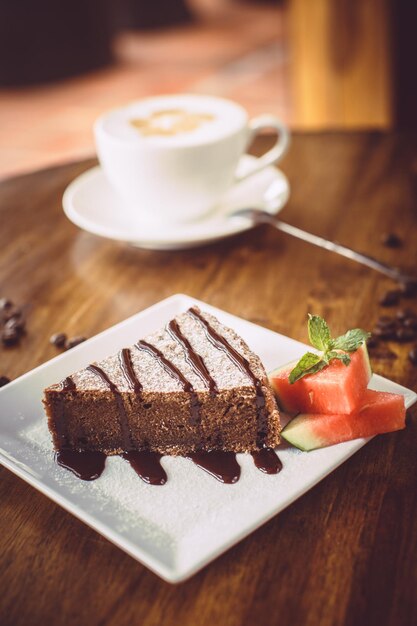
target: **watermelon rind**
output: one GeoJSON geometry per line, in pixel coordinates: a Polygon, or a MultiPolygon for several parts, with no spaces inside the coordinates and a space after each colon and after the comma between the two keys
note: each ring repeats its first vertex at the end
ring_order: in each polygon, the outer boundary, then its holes
{"type": "Polygon", "coordinates": [[[281,434],[282,438],[295,447],[303,451],[307,452],[315,449],[321,447],[321,441],[314,437],[311,427],[311,416],[308,414],[300,414],[291,420],[282,431],[281,434]]]}
{"type": "Polygon", "coordinates": [[[294,446],[304,451],[308,451],[337,444],[355,439],[391,432],[405,428],[406,409],[403,395],[367,389],[363,397],[363,403],[356,412],[349,414],[319,414],[301,413],[290,421],[281,433],[283,438],[294,446]]]}

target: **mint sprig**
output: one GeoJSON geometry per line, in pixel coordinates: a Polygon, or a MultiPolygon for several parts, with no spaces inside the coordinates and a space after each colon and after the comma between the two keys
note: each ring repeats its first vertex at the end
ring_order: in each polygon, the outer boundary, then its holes
{"type": "Polygon", "coordinates": [[[309,314],[308,327],[308,333],[310,342],[312,346],[322,351],[326,351],[331,341],[330,329],[324,319],[319,316],[309,314]]]}
{"type": "Polygon", "coordinates": [[[357,328],[348,331],[344,334],[331,341],[332,345],[332,349],[336,349],[343,350],[347,352],[354,352],[370,337],[370,333],[365,332],[361,329],[357,328]]]}
{"type": "Polygon", "coordinates": [[[358,328],[348,331],[344,334],[334,339],[332,339],[329,327],[323,318],[319,316],[308,314],[308,333],[310,342],[314,348],[320,351],[320,354],[309,352],[303,355],[289,374],[289,381],[292,385],[298,380],[307,375],[316,373],[326,367],[334,359],[341,360],[344,365],[349,366],[351,359],[349,354],[354,352],[370,337],[370,333],[358,328]]]}

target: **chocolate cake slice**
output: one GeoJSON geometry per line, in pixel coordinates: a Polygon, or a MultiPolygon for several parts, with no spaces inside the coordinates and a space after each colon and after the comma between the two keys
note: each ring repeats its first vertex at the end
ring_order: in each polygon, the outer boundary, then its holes
{"type": "Polygon", "coordinates": [[[224,326],[213,316],[194,307],[169,322],[167,326],[139,341],[133,346],[73,374],[60,383],[45,389],[44,401],[54,445],[57,450],[65,449],[101,451],[111,455],[133,450],[149,450],[164,454],[183,455],[202,450],[217,450],[239,452],[248,452],[267,447],[274,447],[279,443],[280,422],[276,402],[265,371],[260,360],[233,330],[224,326]]]}

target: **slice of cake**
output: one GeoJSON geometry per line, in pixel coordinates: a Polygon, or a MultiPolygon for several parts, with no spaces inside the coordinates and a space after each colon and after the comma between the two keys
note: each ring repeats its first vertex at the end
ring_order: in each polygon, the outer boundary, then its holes
{"type": "Polygon", "coordinates": [[[168,323],[165,327],[141,340],[133,346],[73,374],[60,383],[46,388],[44,401],[55,448],[102,451],[108,454],[118,454],[132,450],[149,450],[165,454],[184,455],[201,450],[220,450],[238,452],[247,452],[266,447],[274,447],[279,443],[280,422],[275,398],[260,360],[233,330],[222,325],[216,318],[193,307],[168,323]]]}

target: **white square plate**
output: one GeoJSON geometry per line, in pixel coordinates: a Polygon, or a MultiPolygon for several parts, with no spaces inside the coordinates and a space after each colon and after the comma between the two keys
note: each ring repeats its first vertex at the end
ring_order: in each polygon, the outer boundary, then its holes
{"type": "MultiPolygon", "coordinates": [[[[104,474],[94,482],[83,482],[56,465],[41,401],[44,387],[60,380],[94,360],[99,360],[161,327],[169,320],[193,304],[197,304],[236,330],[259,356],[268,370],[299,357],[307,348],[303,344],[229,314],[184,295],[175,295],[145,310],[33,370],[0,390],[0,463],[25,480],[169,582],[178,582],[187,578],[294,501],[363,446],[368,440],[362,439],[307,453],[288,448],[279,452],[284,468],[279,475],[268,476],[256,469],[250,455],[237,455],[243,472],[238,483],[230,486],[220,483],[185,458],[163,457],[162,462],[170,479],[165,486],[150,486],[140,480],[126,462],[117,457],[108,459],[104,474]]],[[[403,394],[407,408],[416,401],[417,395],[412,391],[374,374],[371,383],[371,388],[403,394]]]]}

